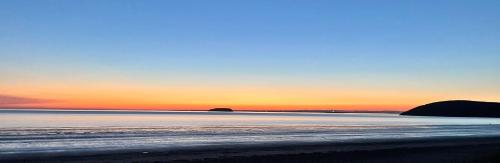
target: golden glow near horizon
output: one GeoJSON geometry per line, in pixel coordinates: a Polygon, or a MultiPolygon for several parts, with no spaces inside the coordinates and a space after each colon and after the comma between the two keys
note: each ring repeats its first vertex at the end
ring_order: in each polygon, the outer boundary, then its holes
{"type": "MultiPolygon", "coordinates": [[[[415,106],[438,100],[446,100],[450,97],[461,97],[456,95],[446,94],[436,94],[430,97],[427,92],[415,90],[410,94],[398,91],[378,90],[358,90],[354,88],[327,88],[319,86],[299,87],[278,86],[268,87],[261,86],[245,87],[232,86],[222,87],[190,87],[151,85],[143,85],[127,83],[116,83],[88,84],[80,83],[75,85],[60,83],[52,85],[32,85],[28,84],[13,86],[8,89],[3,89],[2,93],[13,96],[48,100],[34,103],[2,104],[6,107],[67,108],[112,109],[155,109],[178,110],[204,110],[215,107],[229,107],[242,110],[328,110],[335,109],[358,110],[405,110],[415,106]]],[[[479,97],[486,100],[493,100],[486,97],[479,97]]]]}

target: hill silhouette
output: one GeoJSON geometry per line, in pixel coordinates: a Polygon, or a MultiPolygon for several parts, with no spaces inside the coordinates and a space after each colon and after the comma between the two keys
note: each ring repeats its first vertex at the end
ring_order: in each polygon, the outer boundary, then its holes
{"type": "Polygon", "coordinates": [[[426,116],[436,116],[459,117],[500,117],[500,103],[494,102],[466,101],[468,100],[454,100],[452,101],[444,101],[432,103],[420,106],[405,112],[401,113],[401,115],[426,116]]]}

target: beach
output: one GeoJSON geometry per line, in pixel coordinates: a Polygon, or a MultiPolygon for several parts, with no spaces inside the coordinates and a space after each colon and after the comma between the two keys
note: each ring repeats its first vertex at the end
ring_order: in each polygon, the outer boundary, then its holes
{"type": "Polygon", "coordinates": [[[416,117],[393,114],[363,113],[285,113],[233,112],[229,113],[211,112],[178,112],[96,111],[12,110],[2,110],[0,116],[0,162],[239,162],[353,162],[485,162],[498,159],[500,148],[500,120],[493,118],[416,117]]]}
{"type": "Polygon", "coordinates": [[[273,144],[251,145],[243,146],[239,145],[213,146],[180,149],[176,150],[159,148],[115,151],[99,152],[67,152],[47,154],[29,155],[20,155],[0,158],[0,162],[236,162],[240,163],[251,162],[356,162],[477,162],[496,162],[500,161],[500,137],[442,137],[440,138],[428,138],[393,140],[374,140],[358,142],[328,143],[329,142],[317,143],[289,143],[273,144]]]}

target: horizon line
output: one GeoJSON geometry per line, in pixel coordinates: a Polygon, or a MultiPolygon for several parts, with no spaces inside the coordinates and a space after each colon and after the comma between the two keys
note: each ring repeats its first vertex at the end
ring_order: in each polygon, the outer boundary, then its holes
{"type": "MultiPolygon", "coordinates": [[[[0,110],[67,110],[90,111],[207,111],[214,108],[198,109],[185,109],[177,108],[179,109],[173,108],[143,108],[103,108],[77,107],[73,108],[61,107],[6,107],[0,106],[0,110]]],[[[377,108],[369,109],[304,109],[247,109],[240,109],[230,108],[236,111],[244,111],[267,112],[340,112],[397,112],[404,112],[400,110],[388,109],[375,109],[377,108]]]]}

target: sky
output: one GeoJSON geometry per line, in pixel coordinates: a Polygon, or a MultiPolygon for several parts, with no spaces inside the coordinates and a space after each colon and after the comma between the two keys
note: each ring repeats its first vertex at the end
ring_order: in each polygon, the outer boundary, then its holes
{"type": "Polygon", "coordinates": [[[108,0],[28,0],[24,1],[2,0],[0,4],[0,108],[13,108],[160,109],[206,109],[214,107],[231,107],[235,109],[265,110],[316,109],[391,110],[404,110],[430,102],[457,99],[492,101],[500,101],[500,0],[376,0],[347,0],[343,1],[327,0],[257,0],[253,1],[215,0],[210,1],[196,0],[108,0]]]}

